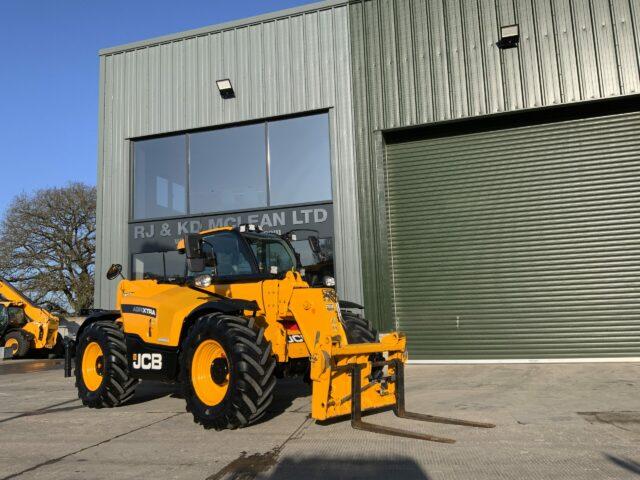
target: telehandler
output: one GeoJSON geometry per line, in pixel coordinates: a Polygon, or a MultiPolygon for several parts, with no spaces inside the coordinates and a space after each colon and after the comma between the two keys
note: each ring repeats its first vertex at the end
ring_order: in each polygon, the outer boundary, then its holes
{"type": "Polygon", "coordinates": [[[63,351],[62,339],[58,332],[59,318],[46,310],[36,305],[28,298],[5,279],[0,276],[0,332],[1,344],[6,348],[11,350],[14,358],[24,357],[30,351],[48,352],[59,356],[63,351]]]}
{"type": "MultiPolygon", "coordinates": [[[[451,439],[371,424],[361,420],[362,411],[392,406],[398,417],[452,424],[489,428],[495,425],[406,412],[404,405],[404,364],[407,357],[405,336],[394,331],[380,338],[370,322],[352,311],[363,308],[353,303],[339,300],[333,288],[311,288],[302,278],[294,251],[285,237],[263,232],[252,224],[235,228],[223,227],[187,235],[176,246],[186,257],[184,275],[164,279],[126,280],[119,265],[113,264],[107,273],[108,279],[122,278],[117,289],[116,310],[96,312],[84,322],[77,336],[75,377],[79,397],[86,406],[96,408],[119,406],[131,397],[140,378],[180,383],[187,410],[192,413],[195,422],[207,428],[232,429],[248,426],[263,417],[272,400],[277,376],[306,376],[312,383],[312,418],[321,421],[350,414],[354,428],[417,439],[453,443],[451,439]]],[[[67,356],[66,374],[70,376],[70,355],[67,356]]]]}

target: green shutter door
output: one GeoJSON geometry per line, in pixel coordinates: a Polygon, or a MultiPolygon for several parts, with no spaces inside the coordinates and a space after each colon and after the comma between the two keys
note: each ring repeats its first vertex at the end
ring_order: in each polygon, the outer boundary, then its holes
{"type": "Polygon", "coordinates": [[[411,359],[491,359],[640,356],[640,114],[632,113],[394,143],[386,146],[387,204],[395,322],[408,336],[411,359]]]}

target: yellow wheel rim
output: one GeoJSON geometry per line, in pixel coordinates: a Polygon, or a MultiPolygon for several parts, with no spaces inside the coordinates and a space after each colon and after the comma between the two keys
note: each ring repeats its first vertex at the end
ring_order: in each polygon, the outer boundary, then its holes
{"type": "Polygon", "coordinates": [[[19,348],[19,344],[17,340],[13,338],[11,338],[6,340],[5,344],[5,348],[10,349],[12,350],[13,354],[15,354],[19,348]]]}
{"type": "Polygon", "coordinates": [[[229,385],[229,367],[227,358],[224,350],[218,341],[209,339],[202,342],[197,348],[192,359],[191,372],[191,380],[196,394],[203,403],[208,406],[214,406],[220,403],[224,398],[227,392],[229,385]]]}
{"type": "Polygon", "coordinates": [[[91,342],[86,346],[82,359],[82,375],[84,383],[88,390],[93,391],[97,390],[100,386],[102,382],[104,373],[104,360],[102,348],[100,346],[97,342],[91,342]]]}

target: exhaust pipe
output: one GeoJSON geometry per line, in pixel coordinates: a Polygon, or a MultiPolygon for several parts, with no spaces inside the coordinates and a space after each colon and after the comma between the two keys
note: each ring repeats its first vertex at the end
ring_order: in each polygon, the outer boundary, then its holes
{"type": "Polygon", "coordinates": [[[75,347],[75,341],[69,338],[65,338],[64,343],[64,347],[65,351],[64,356],[64,377],[67,378],[71,377],[72,363],[72,358],[74,353],[75,347]]]}

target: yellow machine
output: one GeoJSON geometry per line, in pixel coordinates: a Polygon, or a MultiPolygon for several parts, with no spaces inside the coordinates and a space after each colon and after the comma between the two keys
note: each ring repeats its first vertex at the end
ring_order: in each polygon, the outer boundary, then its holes
{"type": "MultiPolygon", "coordinates": [[[[171,277],[119,281],[115,311],[99,311],[86,320],[77,335],[75,376],[79,396],[85,405],[95,408],[118,406],[130,398],[139,379],[159,380],[180,383],[187,407],[196,422],[207,428],[232,429],[246,426],[260,420],[272,400],[277,377],[300,375],[312,382],[312,417],[320,421],[351,414],[353,427],[384,433],[434,441],[453,442],[449,439],[365,423],[361,419],[361,411],[393,406],[398,416],[422,420],[481,427],[494,425],[409,413],[404,410],[403,372],[406,359],[406,339],[402,333],[392,332],[379,339],[376,330],[361,316],[352,311],[363,308],[351,302],[339,301],[333,288],[311,288],[303,279],[295,252],[285,237],[262,232],[251,224],[237,228],[225,227],[187,235],[177,246],[186,257],[184,272],[171,277]]],[[[120,265],[113,265],[106,274],[110,280],[122,274],[120,265]]]]}
{"type": "Polygon", "coordinates": [[[3,346],[11,350],[14,358],[25,356],[30,351],[49,351],[54,354],[61,354],[63,350],[62,339],[58,332],[59,318],[47,311],[33,304],[30,300],[7,281],[0,277],[0,334],[3,346]]]}

